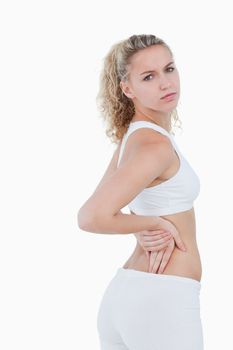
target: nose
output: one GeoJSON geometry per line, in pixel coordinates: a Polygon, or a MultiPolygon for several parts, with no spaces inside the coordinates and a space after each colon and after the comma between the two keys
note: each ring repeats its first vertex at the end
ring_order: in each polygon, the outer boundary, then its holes
{"type": "Polygon", "coordinates": [[[160,84],[161,89],[166,89],[170,87],[171,85],[171,83],[168,78],[164,75],[162,77],[161,75],[160,84]]]}

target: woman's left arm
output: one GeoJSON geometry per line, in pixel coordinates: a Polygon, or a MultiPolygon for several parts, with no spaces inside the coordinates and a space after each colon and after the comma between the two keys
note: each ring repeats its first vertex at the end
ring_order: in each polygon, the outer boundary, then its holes
{"type": "MultiPolygon", "coordinates": [[[[158,272],[158,273],[162,273],[162,272],[166,265],[174,248],[174,243],[172,238],[171,240],[167,241],[166,239],[166,245],[169,245],[164,249],[158,250],[156,254],[156,252],[150,252],[150,255],[147,251],[147,255],[149,258],[149,272],[156,273],[159,266],[160,264],[160,268],[158,272]]],[[[117,164],[121,145],[121,140],[114,152],[109,164],[108,165],[105,171],[103,176],[97,186],[95,190],[96,191],[100,188],[111,175],[115,172],[117,168],[117,164]]],[[[135,237],[138,241],[140,243],[136,233],[135,237]]],[[[131,214],[135,214],[132,211],[131,214]]],[[[138,234],[140,235],[140,231],[138,234]]]]}

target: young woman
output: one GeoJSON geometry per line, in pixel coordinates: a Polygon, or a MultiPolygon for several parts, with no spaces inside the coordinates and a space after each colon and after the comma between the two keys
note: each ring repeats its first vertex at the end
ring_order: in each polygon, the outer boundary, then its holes
{"type": "Polygon", "coordinates": [[[172,118],[177,121],[176,108],[180,93],[180,84],[178,71],[170,48],[163,40],[153,35],[134,35],[129,38],[113,45],[105,58],[100,80],[100,90],[98,95],[101,110],[108,123],[107,135],[112,137],[118,146],[102,179],[95,191],[78,211],[78,225],[83,230],[95,233],[112,234],[134,234],[137,239],[135,250],[124,265],[119,268],[104,293],[98,313],[97,325],[102,350],[172,350],[203,350],[202,324],[200,315],[201,263],[196,240],[195,214],[193,204],[200,191],[200,182],[198,176],[179,150],[172,132],[172,118]],[[127,204],[132,214],[123,214],[121,211],[127,204]]]}

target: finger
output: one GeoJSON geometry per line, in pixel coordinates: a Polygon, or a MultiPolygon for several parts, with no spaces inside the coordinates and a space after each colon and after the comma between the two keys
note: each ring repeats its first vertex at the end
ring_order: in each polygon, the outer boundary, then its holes
{"type": "Polygon", "coordinates": [[[153,269],[154,262],[158,253],[159,252],[152,252],[150,253],[149,268],[149,272],[152,272],[152,267],[153,269]]]}
{"type": "Polygon", "coordinates": [[[145,240],[141,240],[144,241],[145,248],[146,247],[151,247],[156,245],[156,246],[168,241],[168,240],[173,239],[172,235],[168,235],[166,236],[156,240],[149,240],[151,241],[145,240]]]}
{"type": "Polygon", "coordinates": [[[161,251],[159,251],[156,257],[154,264],[152,268],[152,273],[156,273],[157,269],[158,269],[162,259],[164,252],[162,249],[161,251]]]}
{"type": "Polygon", "coordinates": [[[161,239],[167,237],[172,237],[172,234],[170,232],[167,232],[163,233],[155,235],[147,236],[143,236],[144,241],[149,242],[161,239]]]}
{"type": "Polygon", "coordinates": [[[160,238],[161,239],[151,241],[146,243],[151,246],[157,245],[156,246],[164,243],[165,242],[169,241],[169,240],[174,238],[170,235],[168,235],[168,236],[160,238]]]}
{"type": "Polygon", "coordinates": [[[162,260],[157,273],[160,274],[162,274],[169,260],[170,256],[170,254],[164,253],[163,258],[162,256],[162,260]]]}
{"type": "Polygon", "coordinates": [[[167,232],[169,232],[163,229],[159,229],[157,230],[151,230],[143,231],[143,236],[148,236],[148,237],[159,234],[167,232]]]}
{"type": "Polygon", "coordinates": [[[186,248],[184,243],[180,237],[179,233],[175,230],[173,232],[173,236],[178,247],[179,248],[183,251],[186,251],[186,248]]]}
{"type": "Polygon", "coordinates": [[[158,251],[165,248],[170,244],[171,240],[170,238],[169,240],[167,240],[164,242],[158,245],[150,246],[145,246],[145,248],[144,249],[148,251],[152,251],[153,252],[158,251]]]}
{"type": "Polygon", "coordinates": [[[169,260],[173,251],[174,247],[174,245],[170,246],[169,246],[165,249],[163,257],[159,268],[158,273],[159,274],[163,273],[165,268],[166,267],[169,260]]]}
{"type": "Polygon", "coordinates": [[[153,272],[153,268],[155,264],[158,260],[157,259],[159,252],[151,252],[150,255],[150,260],[149,264],[150,262],[149,268],[149,272],[153,272]]]}

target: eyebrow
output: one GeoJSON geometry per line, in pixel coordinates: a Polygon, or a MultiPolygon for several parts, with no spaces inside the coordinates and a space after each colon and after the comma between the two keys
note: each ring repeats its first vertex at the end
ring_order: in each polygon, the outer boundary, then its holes
{"type": "MultiPolygon", "coordinates": [[[[154,70],[147,70],[149,71],[145,71],[139,74],[142,75],[148,73],[154,72],[154,70]]],[[[169,65],[175,63],[172,61],[168,63],[164,68],[168,67],[169,65]]]]}

